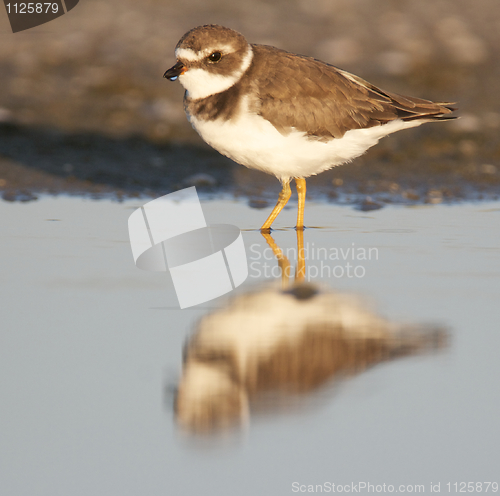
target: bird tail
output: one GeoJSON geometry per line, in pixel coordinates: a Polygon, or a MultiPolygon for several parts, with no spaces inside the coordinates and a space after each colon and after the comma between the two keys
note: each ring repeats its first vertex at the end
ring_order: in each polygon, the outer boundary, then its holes
{"type": "Polygon", "coordinates": [[[390,98],[392,103],[397,110],[397,117],[405,121],[421,120],[430,121],[435,121],[452,120],[457,119],[457,116],[449,115],[458,109],[453,102],[434,102],[414,97],[404,96],[387,92],[384,92],[386,96],[390,98]]]}

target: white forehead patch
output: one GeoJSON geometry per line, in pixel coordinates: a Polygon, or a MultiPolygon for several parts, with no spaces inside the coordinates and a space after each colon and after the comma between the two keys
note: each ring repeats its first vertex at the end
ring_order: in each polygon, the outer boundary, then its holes
{"type": "Polygon", "coordinates": [[[253,58],[253,49],[249,46],[240,66],[236,71],[229,75],[220,75],[212,73],[201,68],[190,68],[183,74],[179,76],[179,81],[187,91],[188,97],[194,100],[204,98],[225,91],[235,84],[249,67],[253,58]]]}

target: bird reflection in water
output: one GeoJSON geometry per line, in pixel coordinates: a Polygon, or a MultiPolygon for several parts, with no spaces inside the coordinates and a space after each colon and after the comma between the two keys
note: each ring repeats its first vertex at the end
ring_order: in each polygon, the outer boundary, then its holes
{"type": "Polygon", "coordinates": [[[193,336],[186,345],[182,377],[178,386],[175,407],[177,422],[183,430],[193,433],[216,433],[247,424],[251,413],[261,409],[264,403],[268,409],[283,407],[283,398],[304,399],[314,397],[312,393],[337,379],[361,372],[378,363],[443,347],[446,341],[446,334],[442,329],[391,322],[375,313],[360,297],[331,290],[326,287],[304,281],[305,265],[303,246],[303,231],[297,230],[298,258],[294,281],[289,283],[290,263],[269,233],[263,233],[282,270],[282,285],[273,284],[235,297],[229,305],[202,318],[193,336]]]}

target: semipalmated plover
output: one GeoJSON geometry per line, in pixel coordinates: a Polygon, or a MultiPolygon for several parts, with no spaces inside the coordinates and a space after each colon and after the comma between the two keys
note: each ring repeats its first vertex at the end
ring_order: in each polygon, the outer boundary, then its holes
{"type": "Polygon", "coordinates": [[[303,214],[306,189],[306,178],[347,162],[361,155],[381,138],[396,131],[417,126],[425,122],[453,119],[449,114],[456,109],[449,103],[438,103],[384,91],[356,76],[313,58],[295,54],[270,46],[249,44],[241,34],[231,29],[216,25],[206,25],[192,29],[181,38],[176,47],[177,63],[164,73],[164,77],[174,81],[177,77],[185,89],[184,106],[189,121],[204,141],[224,155],[245,166],[275,175],[283,183],[277,204],[261,229],[268,230],[291,196],[290,179],[295,178],[298,194],[297,229],[303,229],[303,214]]]}

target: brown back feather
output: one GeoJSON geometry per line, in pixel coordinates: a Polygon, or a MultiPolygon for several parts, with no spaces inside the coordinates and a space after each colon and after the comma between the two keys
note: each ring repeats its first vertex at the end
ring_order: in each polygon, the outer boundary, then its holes
{"type": "Polygon", "coordinates": [[[456,118],[448,115],[454,110],[449,103],[435,103],[427,100],[399,95],[383,91],[360,78],[310,57],[299,56],[270,46],[252,45],[254,52],[254,59],[252,65],[237,86],[249,86],[255,98],[252,103],[251,109],[273,124],[281,133],[286,134],[295,129],[319,139],[341,138],[348,130],[366,128],[384,124],[396,119],[409,120],[439,120],[456,118]]]}

